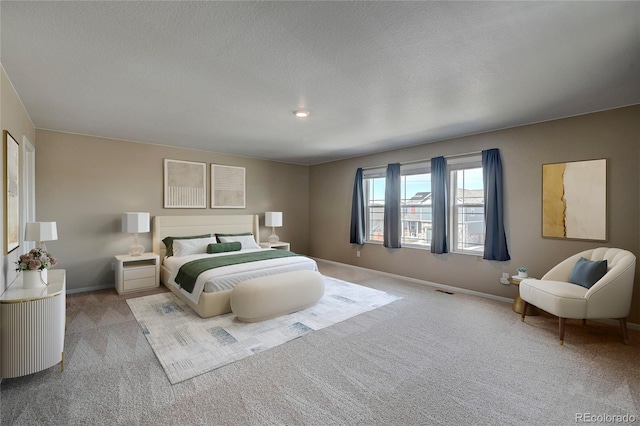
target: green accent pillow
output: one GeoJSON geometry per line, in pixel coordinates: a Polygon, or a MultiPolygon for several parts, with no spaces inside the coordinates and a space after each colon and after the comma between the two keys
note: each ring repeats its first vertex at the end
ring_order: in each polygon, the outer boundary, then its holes
{"type": "Polygon", "coordinates": [[[219,243],[221,243],[224,241],[221,241],[219,237],[226,237],[245,236],[250,236],[254,235],[250,232],[247,232],[243,233],[233,233],[229,234],[217,233],[215,235],[216,238],[219,243]]]}
{"type": "Polygon", "coordinates": [[[597,261],[589,261],[582,256],[576,263],[570,275],[569,282],[582,286],[589,289],[607,273],[607,260],[597,261]]]}
{"type": "Polygon", "coordinates": [[[211,254],[236,251],[240,251],[242,248],[242,244],[239,242],[231,242],[227,243],[208,244],[207,248],[207,254],[211,254]]]}
{"type": "Polygon", "coordinates": [[[173,256],[173,241],[175,240],[192,239],[203,238],[207,238],[213,236],[210,234],[202,234],[204,235],[189,236],[167,237],[162,240],[166,247],[166,256],[173,256]]]}

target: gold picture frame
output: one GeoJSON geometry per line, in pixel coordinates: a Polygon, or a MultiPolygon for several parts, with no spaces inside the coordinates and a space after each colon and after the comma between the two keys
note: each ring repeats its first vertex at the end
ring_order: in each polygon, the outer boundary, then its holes
{"type": "Polygon", "coordinates": [[[4,215],[5,253],[8,254],[19,247],[20,239],[20,212],[19,208],[20,204],[19,171],[19,144],[6,129],[4,132],[4,152],[5,160],[4,193],[4,204],[5,208],[4,215]]]}
{"type": "Polygon", "coordinates": [[[542,165],[542,237],[547,238],[599,241],[607,241],[607,159],[602,159],[546,164],[542,165]]]}
{"type": "Polygon", "coordinates": [[[164,208],[207,208],[206,197],[206,163],[167,159],[164,159],[164,208]]]}

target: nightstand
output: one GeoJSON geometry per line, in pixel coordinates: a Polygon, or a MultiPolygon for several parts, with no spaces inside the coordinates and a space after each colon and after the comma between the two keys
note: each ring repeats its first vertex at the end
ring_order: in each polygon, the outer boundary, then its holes
{"type": "Polygon", "coordinates": [[[290,243],[281,241],[280,242],[272,243],[268,242],[260,243],[260,247],[265,248],[270,248],[290,251],[290,243]]]}
{"type": "Polygon", "coordinates": [[[122,255],[115,256],[116,260],[115,275],[115,283],[116,291],[120,294],[159,287],[159,276],[160,262],[159,255],[152,253],[144,253],[140,256],[122,255]]]}

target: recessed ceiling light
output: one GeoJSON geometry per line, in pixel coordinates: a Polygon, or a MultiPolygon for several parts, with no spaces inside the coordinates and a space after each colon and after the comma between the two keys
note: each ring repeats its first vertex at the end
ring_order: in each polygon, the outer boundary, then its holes
{"type": "Polygon", "coordinates": [[[294,115],[298,118],[305,118],[309,116],[310,114],[308,111],[304,110],[296,110],[295,112],[294,110],[294,115]]]}

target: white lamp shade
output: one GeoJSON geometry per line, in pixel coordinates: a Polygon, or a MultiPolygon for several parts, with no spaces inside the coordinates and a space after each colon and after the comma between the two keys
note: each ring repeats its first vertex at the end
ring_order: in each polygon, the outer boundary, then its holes
{"type": "Polygon", "coordinates": [[[26,224],[25,233],[25,241],[52,241],[58,239],[56,222],[31,222],[26,224]]]}
{"type": "Polygon", "coordinates": [[[265,226],[270,227],[281,227],[283,223],[282,216],[282,212],[266,212],[265,215],[265,226]]]}
{"type": "Polygon", "coordinates": [[[141,212],[125,212],[122,216],[122,232],[129,233],[142,233],[150,231],[150,214],[141,212]]]}

